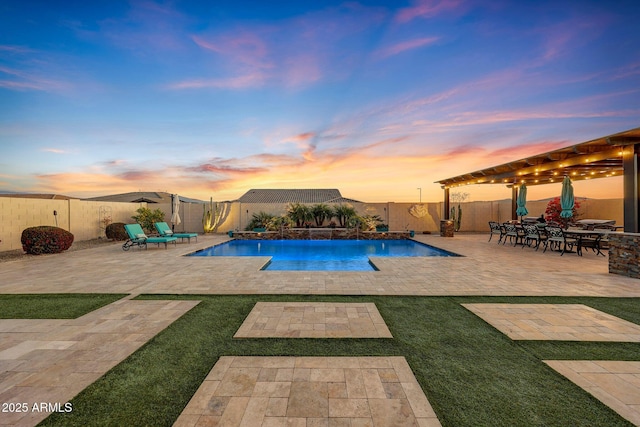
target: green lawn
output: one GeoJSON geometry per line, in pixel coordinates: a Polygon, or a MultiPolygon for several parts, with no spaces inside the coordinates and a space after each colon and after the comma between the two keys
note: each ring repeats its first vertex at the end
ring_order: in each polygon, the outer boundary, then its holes
{"type": "Polygon", "coordinates": [[[95,310],[127,296],[127,294],[20,294],[18,295],[0,295],[0,319],[73,319],[95,310]]]}
{"type": "Polygon", "coordinates": [[[631,425],[607,407],[543,363],[543,359],[587,359],[640,360],[640,344],[616,343],[514,342],[462,307],[460,303],[481,302],[553,303],[581,303],[640,324],[640,299],[586,298],[391,297],[287,296],[155,296],[140,297],[140,299],[197,299],[203,301],[135,353],[73,399],[73,412],[69,414],[52,414],[42,425],[69,426],[108,425],[114,426],[137,425],[171,426],[219,357],[223,355],[356,356],[381,355],[400,355],[406,357],[443,426],[627,426],[631,425]],[[375,302],[393,335],[394,339],[231,339],[256,301],[306,301],[375,302]]]}

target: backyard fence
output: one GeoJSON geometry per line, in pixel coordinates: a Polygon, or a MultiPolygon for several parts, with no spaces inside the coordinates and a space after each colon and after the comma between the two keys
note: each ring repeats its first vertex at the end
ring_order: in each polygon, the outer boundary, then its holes
{"type": "MultiPolygon", "coordinates": [[[[104,230],[108,222],[119,222],[130,223],[138,208],[146,206],[152,209],[161,209],[165,214],[165,219],[169,224],[172,212],[171,203],[159,204],[87,201],[78,199],[62,200],[3,197],[0,200],[0,251],[22,249],[20,240],[22,232],[27,227],[46,225],[57,226],[71,232],[76,241],[88,240],[105,237],[104,230]]],[[[359,215],[378,215],[391,231],[439,232],[443,203],[352,203],[359,215]]],[[[511,200],[468,202],[461,203],[462,215],[460,232],[488,232],[488,221],[504,222],[511,219],[511,200]]],[[[229,202],[220,221],[217,233],[226,233],[231,230],[238,231],[244,230],[254,213],[264,212],[274,215],[281,215],[286,212],[287,204],[265,204],[229,202]]],[[[616,220],[619,225],[623,223],[623,199],[587,199],[581,201],[580,218],[599,218],[616,220]]],[[[181,223],[175,227],[175,231],[203,233],[203,213],[209,204],[181,202],[180,211],[181,223]]],[[[547,201],[531,201],[526,204],[531,216],[538,216],[545,212],[547,201]]]]}

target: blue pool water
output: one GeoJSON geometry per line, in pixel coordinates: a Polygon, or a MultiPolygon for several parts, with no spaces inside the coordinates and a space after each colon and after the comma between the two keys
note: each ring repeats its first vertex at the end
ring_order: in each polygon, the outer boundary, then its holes
{"type": "Polygon", "coordinates": [[[213,246],[193,253],[188,256],[267,256],[272,257],[270,262],[263,269],[267,270],[342,271],[367,271],[376,270],[375,266],[369,261],[369,256],[384,257],[421,257],[444,256],[458,256],[455,254],[411,240],[233,240],[219,245],[213,246]]]}

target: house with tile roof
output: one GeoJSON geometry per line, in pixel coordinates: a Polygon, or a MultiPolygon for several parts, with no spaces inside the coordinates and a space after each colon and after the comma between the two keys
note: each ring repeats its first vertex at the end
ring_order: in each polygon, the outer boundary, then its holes
{"type": "Polygon", "coordinates": [[[338,189],[251,189],[238,199],[237,201],[244,204],[259,203],[290,204],[288,203],[317,204],[364,203],[360,201],[343,197],[338,189]]]}

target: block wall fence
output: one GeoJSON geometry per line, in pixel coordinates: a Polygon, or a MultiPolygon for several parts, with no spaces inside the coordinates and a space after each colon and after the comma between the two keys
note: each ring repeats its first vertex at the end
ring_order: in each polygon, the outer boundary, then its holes
{"type": "MultiPolygon", "coordinates": [[[[21,249],[20,239],[23,230],[28,227],[43,225],[58,226],[72,232],[76,241],[105,238],[103,218],[109,216],[112,222],[133,223],[132,217],[138,208],[148,203],[125,203],[76,200],[58,200],[0,197],[0,252],[21,249]]],[[[417,233],[428,232],[439,234],[443,203],[354,203],[354,207],[360,215],[379,215],[392,231],[413,230],[417,233]]],[[[496,201],[482,201],[461,203],[462,213],[461,232],[487,232],[489,220],[503,222],[511,219],[511,200],[496,201]]],[[[285,214],[287,204],[245,204],[229,201],[217,233],[226,233],[230,230],[242,231],[255,213],[263,211],[275,215],[285,214]]],[[[580,218],[615,219],[619,225],[623,223],[623,199],[588,199],[581,202],[580,218]]],[[[203,205],[196,203],[182,203],[179,211],[182,223],[175,227],[175,231],[203,233],[203,205]]],[[[538,216],[545,211],[547,202],[533,201],[526,204],[531,216],[538,216]]],[[[148,204],[151,209],[161,209],[165,214],[165,221],[169,223],[171,216],[171,204],[148,204]]]]}

